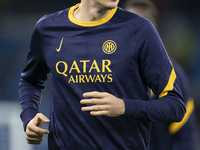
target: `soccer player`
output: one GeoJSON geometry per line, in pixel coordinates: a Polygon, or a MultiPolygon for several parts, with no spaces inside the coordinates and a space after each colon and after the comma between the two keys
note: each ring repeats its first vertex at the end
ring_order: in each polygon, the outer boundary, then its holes
{"type": "MultiPolygon", "coordinates": [[[[194,108],[194,102],[191,96],[189,85],[189,82],[187,76],[185,72],[180,65],[173,61],[173,63],[177,77],[179,81],[180,87],[183,95],[184,101],[186,104],[186,113],[182,121],[178,123],[168,122],[170,123],[153,123],[152,126],[151,140],[150,149],[153,150],[193,150],[195,149],[196,141],[196,130],[195,126],[196,122],[195,123],[194,108]]],[[[127,0],[124,5],[124,8],[134,13],[149,19],[150,20],[151,20],[154,25],[157,26],[157,17],[158,13],[156,7],[152,1],[148,0],[127,0]]]]}
{"type": "Polygon", "coordinates": [[[159,36],[151,22],[139,16],[117,7],[119,0],[82,0],[81,3],[69,8],[50,15],[46,15],[38,21],[33,32],[30,47],[30,51],[27,57],[27,63],[21,75],[19,87],[19,92],[22,110],[21,116],[26,134],[26,139],[29,144],[39,144],[42,140],[43,134],[48,134],[48,145],[50,150],[68,150],[66,149],[95,150],[99,149],[108,150],[147,150],[149,146],[150,126],[150,122],[161,121],[181,121],[185,113],[185,107],[174,69],[159,36]],[[47,73],[51,73],[52,85],[52,96],[51,113],[49,119],[39,112],[39,105],[41,98],[41,91],[44,87],[44,82],[47,78],[47,73]],[[157,101],[150,101],[150,92],[149,87],[159,96],[157,101]],[[40,128],[43,122],[49,123],[49,130],[40,128]]]}

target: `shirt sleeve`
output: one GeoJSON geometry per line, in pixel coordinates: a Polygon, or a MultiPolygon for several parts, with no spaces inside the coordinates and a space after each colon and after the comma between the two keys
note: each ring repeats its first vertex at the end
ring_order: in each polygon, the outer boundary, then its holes
{"type": "Polygon", "coordinates": [[[181,86],[181,90],[183,95],[184,101],[186,105],[186,112],[184,117],[181,122],[171,122],[168,128],[173,140],[172,142],[173,146],[177,146],[177,150],[186,150],[188,149],[193,150],[195,149],[197,136],[196,131],[197,133],[196,126],[195,115],[194,110],[195,108],[194,101],[191,97],[191,94],[189,80],[185,72],[182,67],[177,64],[177,63],[173,61],[173,62],[178,79],[181,86]]]}
{"type": "Polygon", "coordinates": [[[25,68],[21,74],[21,76],[19,84],[19,95],[22,111],[20,116],[23,122],[24,128],[25,129],[26,128],[26,124],[39,112],[39,106],[41,98],[41,91],[44,87],[44,82],[47,78],[47,74],[50,71],[46,63],[42,53],[41,46],[41,37],[39,33],[38,26],[38,24],[37,24],[32,35],[30,47],[30,50],[27,57],[26,64],[25,68]]]}
{"type": "Polygon", "coordinates": [[[139,59],[139,63],[141,75],[141,77],[146,85],[151,88],[155,95],[158,95],[157,100],[152,101],[142,100],[140,99],[136,100],[128,99],[124,99],[125,105],[125,114],[134,117],[135,119],[139,119],[147,121],[155,122],[160,121],[181,121],[185,113],[185,108],[181,92],[179,86],[174,68],[170,60],[162,42],[156,30],[150,22],[146,21],[143,25],[140,37],[145,37],[139,39],[144,39],[141,44],[141,48],[138,55],[139,59]]]}

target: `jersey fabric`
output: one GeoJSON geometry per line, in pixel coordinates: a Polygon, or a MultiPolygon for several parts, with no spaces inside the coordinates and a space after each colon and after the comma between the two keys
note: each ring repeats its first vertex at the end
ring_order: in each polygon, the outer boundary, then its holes
{"type": "Polygon", "coordinates": [[[175,69],[182,93],[184,100],[185,105],[186,103],[186,113],[182,121],[178,123],[153,123],[152,125],[150,150],[195,150],[196,144],[197,143],[196,124],[194,110],[194,101],[191,97],[189,82],[187,76],[185,72],[180,65],[173,61],[173,64],[175,69]]]}
{"type": "Polygon", "coordinates": [[[117,7],[111,10],[107,16],[99,20],[91,22],[82,22],[73,17],[74,10],[78,8],[79,4],[68,9],[49,15],[44,16],[37,23],[32,36],[30,51],[27,58],[27,64],[21,75],[19,90],[22,110],[21,117],[25,127],[28,122],[39,112],[39,105],[41,98],[41,90],[44,86],[43,84],[47,77],[47,73],[51,72],[52,86],[52,99],[50,118],[51,121],[49,127],[50,132],[48,145],[50,150],[109,150],[147,150],[149,146],[150,129],[151,121],[180,121],[185,113],[185,108],[176,78],[176,74],[159,36],[150,21],[117,7]],[[83,93],[92,91],[107,92],[115,96],[123,99],[125,103],[125,115],[117,117],[92,116],[87,112],[82,112],[80,101],[83,97],[83,93]],[[149,86],[159,97],[159,101],[150,101],[150,97],[149,86]]]}

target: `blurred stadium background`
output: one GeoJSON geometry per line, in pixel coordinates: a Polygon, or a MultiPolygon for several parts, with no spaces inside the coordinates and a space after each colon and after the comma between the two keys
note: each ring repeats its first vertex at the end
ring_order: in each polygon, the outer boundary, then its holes
{"type": "MultiPolygon", "coordinates": [[[[25,61],[29,48],[29,44],[33,28],[38,19],[45,14],[52,13],[70,6],[76,4],[78,0],[25,0],[0,0],[0,150],[47,150],[47,137],[45,136],[41,145],[35,146],[31,146],[26,143],[22,125],[19,115],[20,115],[20,108],[18,96],[18,84],[20,73],[25,65],[25,61]]],[[[199,68],[200,60],[200,8],[198,0],[154,0],[160,12],[159,17],[159,26],[160,34],[167,50],[171,57],[181,64],[188,74],[190,80],[193,97],[195,101],[195,111],[197,118],[197,124],[199,136],[200,136],[200,66],[199,68]]],[[[41,105],[41,112],[48,116],[49,112],[49,102],[51,101],[50,86],[51,82],[47,81],[47,87],[44,91],[43,98],[41,105]]],[[[121,0],[120,3],[121,4],[126,0],[121,0]]],[[[198,146],[196,150],[200,150],[200,146],[198,146]]],[[[43,126],[47,129],[47,124],[43,126]]]]}

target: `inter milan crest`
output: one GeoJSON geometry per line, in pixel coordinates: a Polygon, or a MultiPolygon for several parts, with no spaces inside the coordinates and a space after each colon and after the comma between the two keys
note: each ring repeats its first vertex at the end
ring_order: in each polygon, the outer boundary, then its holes
{"type": "Polygon", "coordinates": [[[108,40],[104,42],[102,47],[102,51],[103,49],[104,53],[109,54],[111,54],[115,52],[117,48],[117,47],[116,43],[112,40],[108,40]]]}

